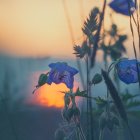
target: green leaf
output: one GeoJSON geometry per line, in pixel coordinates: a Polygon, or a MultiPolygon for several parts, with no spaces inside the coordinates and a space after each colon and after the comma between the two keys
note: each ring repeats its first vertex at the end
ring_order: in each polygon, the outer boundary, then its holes
{"type": "Polygon", "coordinates": [[[101,108],[102,108],[106,106],[107,102],[107,101],[102,98],[98,96],[99,97],[96,97],[94,98],[96,102],[96,103],[100,109],[101,108]]]}
{"type": "Polygon", "coordinates": [[[39,77],[38,84],[37,86],[41,86],[45,84],[47,80],[48,76],[47,77],[48,74],[49,73],[45,74],[41,74],[39,77]]]}
{"type": "Polygon", "coordinates": [[[87,97],[86,90],[84,91],[80,91],[79,88],[80,87],[78,87],[75,93],[75,96],[87,97]]]}
{"type": "Polygon", "coordinates": [[[42,74],[39,76],[38,85],[36,85],[36,89],[33,90],[32,94],[34,94],[36,90],[45,84],[46,84],[46,83],[48,76],[49,73],[45,74],[42,74]]]}
{"type": "Polygon", "coordinates": [[[78,96],[87,98],[92,99],[96,99],[93,97],[91,97],[87,95],[86,90],[85,91],[81,91],[80,92],[79,87],[75,93],[75,96],[78,96]]]}
{"type": "Polygon", "coordinates": [[[118,111],[118,112],[125,123],[128,125],[128,120],[126,112],[123,104],[120,97],[119,96],[118,92],[116,88],[108,75],[108,73],[106,71],[102,70],[102,74],[103,76],[108,89],[111,96],[118,111]]]}
{"type": "Polygon", "coordinates": [[[102,80],[102,75],[97,73],[98,74],[95,74],[92,80],[92,84],[97,84],[101,82],[102,80]]]}
{"type": "Polygon", "coordinates": [[[130,99],[132,99],[138,96],[140,96],[140,94],[137,94],[133,95],[127,92],[126,94],[121,94],[121,97],[124,102],[126,102],[130,99]]]}

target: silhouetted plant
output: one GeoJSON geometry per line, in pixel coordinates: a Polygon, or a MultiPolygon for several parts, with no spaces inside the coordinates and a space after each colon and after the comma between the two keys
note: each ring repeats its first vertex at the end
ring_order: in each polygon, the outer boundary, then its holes
{"type": "MultiPolygon", "coordinates": [[[[102,13],[98,8],[93,8],[89,16],[85,21],[82,30],[85,36],[85,39],[81,45],[74,45],[74,53],[79,60],[84,60],[84,66],[86,66],[86,90],[81,91],[78,87],[75,93],[73,90],[74,75],[79,72],[75,68],[71,67],[66,63],[62,62],[52,63],[48,66],[52,69],[46,74],[42,74],[39,79],[37,87],[38,88],[46,83],[50,85],[52,82],[56,84],[64,83],[70,90],[66,92],[62,91],[64,95],[64,105],[62,113],[63,122],[57,130],[55,134],[56,139],[69,140],[73,139],[82,140],[94,140],[96,139],[103,140],[104,135],[103,134],[105,127],[111,131],[115,130],[121,126],[124,123],[127,127],[130,133],[132,139],[134,140],[134,136],[131,129],[129,125],[129,115],[137,114],[138,116],[140,113],[133,110],[130,111],[129,109],[135,107],[140,106],[140,102],[132,99],[139,95],[131,95],[130,93],[122,94],[118,93],[120,92],[116,87],[111,77],[110,73],[113,69],[116,73],[116,77],[123,82],[127,84],[138,83],[139,81],[139,77],[138,73],[140,72],[139,61],[138,63],[137,58],[133,60],[125,59],[121,58],[124,53],[126,53],[126,49],[123,42],[127,39],[127,35],[121,35],[118,30],[117,26],[113,23],[110,30],[105,32],[101,34],[102,25],[104,18],[106,6],[106,0],[104,2],[102,13]],[[83,100],[87,99],[87,110],[85,110],[87,121],[87,132],[83,131],[82,122],[80,118],[81,112],[75,99],[79,97],[83,97],[83,100]],[[101,73],[99,72],[93,75],[92,69],[95,64],[96,54],[98,49],[102,49],[104,53],[104,60],[106,64],[104,71],[101,67],[101,73]],[[107,89],[106,95],[108,96],[106,98],[100,97],[94,97],[93,90],[93,86],[96,86],[96,84],[99,84],[104,81],[107,89]],[[94,120],[98,120],[98,135],[98,139],[95,135],[94,120]],[[114,61],[108,68],[107,63],[107,56],[110,56],[111,60],[114,61]],[[92,107],[92,106],[93,100],[96,104],[98,108],[92,107]],[[109,41],[106,45],[106,38],[109,38],[109,41]]],[[[127,16],[132,14],[137,9],[134,6],[134,2],[128,4],[127,0],[117,1],[119,0],[113,0],[109,5],[113,10],[119,13],[127,16]],[[126,7],[121,7],[122,1],[123,1],[126,7]],[[132,7],[134,7],[133,11],[130,11],[132,7]]]]}
{"type": "Polygon", "coordinates": [[[125,40],[126,42],[127,36],[128,35],[123,35],[119,34],[119,31],[116,24],[112,24],[111,29],[109,31],[105,31],[105,33],[101,46],[102,51],[103,49],[104,55],[104,60],[107,61],[107,56],[110,56],[113,61],[115,61],[123,56],[124,53],[126,53],[126,49],[124,45],[125,40]]]}

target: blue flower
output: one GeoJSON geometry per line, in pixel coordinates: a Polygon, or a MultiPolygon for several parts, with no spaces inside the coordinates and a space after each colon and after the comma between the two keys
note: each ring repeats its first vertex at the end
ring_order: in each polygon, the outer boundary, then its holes
{"type": "Polygon", "coordinates": [[[58,63],[53,63],[49,64],[50,69],[51,67],[51,72],[50,70],[48,78],[46,82],[49,84],[52,84],[53,81],[55,84],[65,83],[68,88],[73,88],[74,76],[74,75],[78,73],[78,72],[79,71],[74,68],[67,65],[67,63],[61,62],[56,62],[58,63]]]}
{"type": "Polygon", "coordinates": [[[135,2],[132,0],[114,0],[110,2],[109,5],[112,9],[118,13],[128,16],[129,16],[131,12],[131,15],[135,10],[135,2]],[[129,13],[129,8],[128,1],[130,5],[130,11],[129,13]]]}
{"type": "Polygon", "coordinates": [[[127,84],[133,83],[137,83],[138,81],[138,75],[140,72],[140,62],[139,62],[135,59],[132,60],[124,59],[122,60],[121,60],[116,64],[116,68],[118,76],[120,80],[127,84]],[[137,63],[138,65],[138,70],[137,67],[137,63]],[[138,71],[139,69],[139,73],[138,71]]]}

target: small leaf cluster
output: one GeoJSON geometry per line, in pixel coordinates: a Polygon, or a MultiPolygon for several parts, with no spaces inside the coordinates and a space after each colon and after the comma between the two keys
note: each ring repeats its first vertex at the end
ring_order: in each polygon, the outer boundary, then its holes
{"type": "Polygon", "coordinates": [[[126,49],[124,45],[125,40],[126,42],[127,36],[128,35],[123,34],[123,35],[119,33],[119,32],[118,28],[116,24],[112,24],[111,29],[109,31],[105,31],[105,34],[103,38],[103,41],[102,41],[100,49],[103,50],[105,56],[108,56],[106,55],[110,56],[113,61],[115,61],[121,57],[122,57],[123,54],[126,53],[126,49]]]}
{"type": "Polygon", "coordinates": [[[84,25],[82,29],[83,33],[86,37],[86,38],[83,42],[81,46],[77,45],[74,46],[74,54],[76,54],[76,56],[80,58],[84,58],[86,55],[89,56],[90,56],[93,49],[94,48],[90,46],[93,46],[95,41],[96,35],[98,28],[98,20],[100,16],[100,12],[98,8],[93,8],[93,9],[89,15],[89,17],[84,21],[84,25]]]}

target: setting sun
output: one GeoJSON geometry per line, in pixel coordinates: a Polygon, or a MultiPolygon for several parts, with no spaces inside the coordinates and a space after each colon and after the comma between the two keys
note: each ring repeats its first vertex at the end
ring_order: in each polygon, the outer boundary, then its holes
{"type": "MultiPolygon", "coordinates": [[[[61,91],[69,91],[69,90],[66,86],[65,84],[55,84],[53,83],[52,85],[48,85],[46,84],[39,89],[35,94],[35,98],[34,103],[37,104],[44,106],[50,107],[54,107],[61,108],[64,106],[64,100],[63,102],[64,93],[61,93],[61,91]]],[[[74,88],[75,91],[76,87],[76,85],[74,88]]]]}
{"type": "Polygon", "coordinates": [[[60,108],[63,107],[64,104],[63,99],[64,94],[59,91],[68,91],[68,88],[64,85],[66,84],[62,84],[56,85],[57,84],[48,85],[46,84],[40,88],[36,94],[37,94],[36,97],[37,97],[36,100],[37,103],[44,106],[52,107],[52,106],[60,108]]]}

